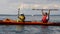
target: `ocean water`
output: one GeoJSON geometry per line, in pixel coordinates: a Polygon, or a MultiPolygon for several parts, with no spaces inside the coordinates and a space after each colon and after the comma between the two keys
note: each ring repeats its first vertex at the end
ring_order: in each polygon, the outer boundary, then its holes
{"type": "MultiPolygon", "coordinates": [[[[35,25],[0,25],[0,34],[60,34],[60,26],[47,26],[35,25]]],[[[39,16],[24,16],[26,17],[26,21],[41,21],[41,18],[43,17],[39,16]]],[[[50,16],[50,20],[48,21],[55,22],[60,22],[60,16],[50,16]]],[[[17,16],[0,16],[0,20],[2,20],[8,18],[15,20],[17,19],[17,16]]]]}

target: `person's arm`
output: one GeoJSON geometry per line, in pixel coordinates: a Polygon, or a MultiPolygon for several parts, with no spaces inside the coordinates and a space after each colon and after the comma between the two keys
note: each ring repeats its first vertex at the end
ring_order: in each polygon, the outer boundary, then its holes
{"type": "Polygon", "coordinates": [[[50,11],[49,9],[48,15],[50,15],[50,11]]]}
{"type": "Polygon", "coordinates": [[[50,11],[49,9],[48,16],[48,21],[50,17],[49,18],[50,12],[50,11]]]}
{"type": "Polygon", "coordinates": [[[40,11],[42,11],[42,15],[44,15],[43,9],[40,11]]]}

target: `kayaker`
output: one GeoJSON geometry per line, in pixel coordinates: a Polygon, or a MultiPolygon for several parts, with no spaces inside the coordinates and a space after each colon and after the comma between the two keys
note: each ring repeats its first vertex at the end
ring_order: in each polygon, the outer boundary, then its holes
{"type": "Polygon", "coordinates": [[[42,11],[42,21],[43,23],[47,23],[49,21],[50,9],[48,13],[47,12],[43,12],[43,8],[42,11]]]}
{"type": "Polygon", "coordinates": [[[18,17],[18,22],[24,22],[25,20],[25,16],[26,15],[22,14],[18,17]]]}

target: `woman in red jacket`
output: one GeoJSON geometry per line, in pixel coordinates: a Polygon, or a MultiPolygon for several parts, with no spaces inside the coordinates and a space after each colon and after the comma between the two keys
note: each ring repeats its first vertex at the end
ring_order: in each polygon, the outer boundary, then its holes
{"type": "Polygon", "coordinates": [[[50,9],[48,13],[47,12],[43,12],[43,8],[42,11],[42,21],[43,23],[47,23],[49,21],[50,9]]]}

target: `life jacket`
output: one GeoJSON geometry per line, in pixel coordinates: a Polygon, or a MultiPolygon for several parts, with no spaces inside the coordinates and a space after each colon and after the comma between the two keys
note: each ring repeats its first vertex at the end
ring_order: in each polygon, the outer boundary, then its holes
{"type": "Polygon", "coordinates": [[[19,17],[18,21],[21,22],[23,22],[25,20],[25,16],[19,16],[19,17]]]}
{"type": "Polygon", "coordinates": [[[43,16],[42,19],[44,21],[48,19],[48,16],[43,16]]]}

